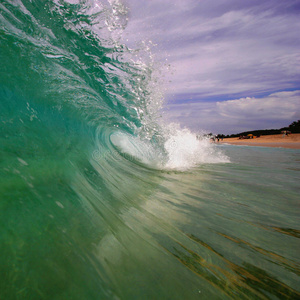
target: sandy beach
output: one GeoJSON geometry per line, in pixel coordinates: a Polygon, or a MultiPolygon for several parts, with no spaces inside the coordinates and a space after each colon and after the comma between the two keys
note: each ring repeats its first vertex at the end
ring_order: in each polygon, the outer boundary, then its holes
{"type": "Polygon", "coordinates": [[[221,139],[218,143],[228,144],[235,145],[259,146],[264,147],[278,147],[285,148],[300,149],[300,135],[299,133],[291,134],[287,136],[283,136],[283,134],[271,135],[261,136],[257,138],[249,139],[239,139],[238,137],[234,138],[224,138],[223,141],[221,139]]]}

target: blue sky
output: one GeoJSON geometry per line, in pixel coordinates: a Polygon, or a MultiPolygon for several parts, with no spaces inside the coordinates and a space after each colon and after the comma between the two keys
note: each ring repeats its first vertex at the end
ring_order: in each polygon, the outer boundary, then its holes
{"type": "Polygon", "coordinates": [[[126,4],[129,8],[129,20],[123,35],[131,45],[142,40],[151,41],[158,46],[151,48],[158,61],[171,65],[166,74],[165,117],[195,131],[203,130],[216,133],[237,133],[245,130],[283,127],[300,118],[300,1],[291,0],[285,1],[213,0],[126,0],[126,4]]]}

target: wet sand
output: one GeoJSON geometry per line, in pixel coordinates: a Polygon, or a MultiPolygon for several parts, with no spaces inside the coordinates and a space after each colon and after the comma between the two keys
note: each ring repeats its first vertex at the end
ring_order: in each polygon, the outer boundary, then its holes
{"type": "Polygon", "coordinates": [[[278,147],[285,148],[300,149],[300,133],[296,133],[298,134],[291,134],[287,136],[283,136],[283,134],[261,136],[257,138],[249,139],[229,138],[224,138],[222,142],[221,140],[217,143],[222,144],[241,145],[254,146],[269,147],[278,147]]]}

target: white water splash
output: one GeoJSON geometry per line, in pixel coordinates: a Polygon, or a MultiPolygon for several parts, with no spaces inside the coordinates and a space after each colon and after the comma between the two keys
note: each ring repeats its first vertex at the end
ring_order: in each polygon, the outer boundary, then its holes
{"type": "Polygon", "coordinates": [[[207,164],[218,163],[225,163],[230,162],[228,157],[222,153],[219,149],[206,138],[199,139],[196,134],[192,133],[189,129],[180,129],[178,125],[173,123],[168,125],[165,134],[167,138],[164,147],[167,153],[168,159],[165,165],[165,168],[168,169],[187,170],[200,164],[209,163],[207,164]]]}

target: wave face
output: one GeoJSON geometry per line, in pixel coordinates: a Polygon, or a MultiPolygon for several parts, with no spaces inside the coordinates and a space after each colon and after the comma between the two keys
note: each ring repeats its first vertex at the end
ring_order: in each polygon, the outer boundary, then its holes
{"type": "Polygon", "coordinates": [[[184,234],[184,225],[189,223],[187,211],[195,212],[198,185],[204,178],[195,171],[209,165],[229,162],[228,157],[205,140],[199,140],[187,129],[181,130],[175,124],[164,125],[159,116],[163,98],[150,52],[145,60],[145,49],[129,49],[119,40],[128,19],[128,9],[118,1],[101,2],[97,1],[33,1],[17,0],[0,2],[0,154],[0,220],[1,224],[0,299],[127,299],[158,298],[193,299],[201,292],[208,296],[259,295],[252,286],[240,288],[240,277],[224,270],[218,279],[212,275],[213,264],[219,265],[215,272],[227,263],[205,243],[198,240],[194,234],[184,234]]]}

